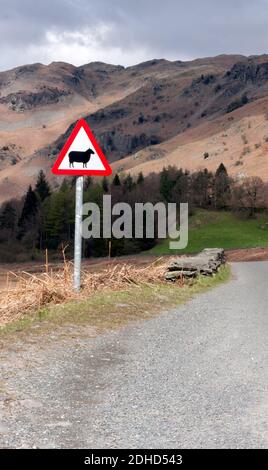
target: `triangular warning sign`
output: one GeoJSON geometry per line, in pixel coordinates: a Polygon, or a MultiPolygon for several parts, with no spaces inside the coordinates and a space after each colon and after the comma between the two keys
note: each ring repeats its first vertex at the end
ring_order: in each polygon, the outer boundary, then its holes
{"type": "Polygon", "coordinates": [[[90,175],[94,176],[101,175],[103,176],[112,174],[112,170],[107,161],[94,136],[87,123],[84,119],[80,119],[71,133],[52,168],[52,173],[59,175],[90,175]]]}

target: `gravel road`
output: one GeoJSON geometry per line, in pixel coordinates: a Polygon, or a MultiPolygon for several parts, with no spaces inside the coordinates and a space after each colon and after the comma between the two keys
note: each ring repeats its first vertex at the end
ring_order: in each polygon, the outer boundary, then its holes
{"type": "Polygon", "coordinates": [[[84,329],[68,335],[68,329],[62,337],[51,335],[47,338],[34,336],[9,346],[1,357],[2,377],[0,384],[0,447],[93,448],[263,448],[268,446],[268,369],[267,365],[268,295],[268,261],[233,264],[233,280],[195,298],[189,303],[146,321],[139,322],[94,338],[89,330],[84,329]]]}

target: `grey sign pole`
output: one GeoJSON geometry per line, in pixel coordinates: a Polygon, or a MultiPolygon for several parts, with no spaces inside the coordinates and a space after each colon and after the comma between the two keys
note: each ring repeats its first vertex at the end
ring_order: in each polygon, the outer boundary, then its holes
{"type": "Polygon", "coordinates": [[[79,176],[76,180],[76,192],[75,215],[75,230],[74,253],[74,269],[73,286],[75,291],[79,291],[81,284],[81,266],[82,244],[82,216],[83,194],[83,176],[79,176]]]}

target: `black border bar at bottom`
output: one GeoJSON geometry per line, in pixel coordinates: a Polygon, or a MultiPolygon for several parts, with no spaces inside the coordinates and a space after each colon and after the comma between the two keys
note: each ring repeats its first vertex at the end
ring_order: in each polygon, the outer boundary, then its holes
{"type": "Polygon", "coordinates": [[[27,469],[46,469],[54,465],[58,466],[62,469],[67,468],[75,469],[94,467],[97,469],[101,465],[108,468],[122,469],[121,468],[145,465],[149,467],[154,466],[164,466],[176,468],[198,468],[203,465],[206,468],[214,468],[218,464],[225,466],[233,464],[241,466],[242,465],[252,466],[252,468],[256,468],[258,461],[263,463],[268,456],[267,450],[230,449],[204,449],[200,450],[196,449],[170,449],[126,450],[114,449],[108,450],[92,449],[88,450],[64,449],[2,449],[0,452],[0,468],[4,470],[25,468],[27,469]]]}

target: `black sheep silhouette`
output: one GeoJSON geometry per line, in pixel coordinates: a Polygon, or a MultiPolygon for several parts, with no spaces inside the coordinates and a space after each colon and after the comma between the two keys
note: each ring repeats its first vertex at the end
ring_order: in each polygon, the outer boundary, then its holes
{"type": "Polygon", "coordinates": [[[87,168],[87,163],[89,162],[91,155],[95,153],[90,147],[88,150],[84,151],[71,151],[69,154],[69,167],[75,168],[74,167],[74,162],[84,163],[83,164],[83,168],[87,168]]]}

